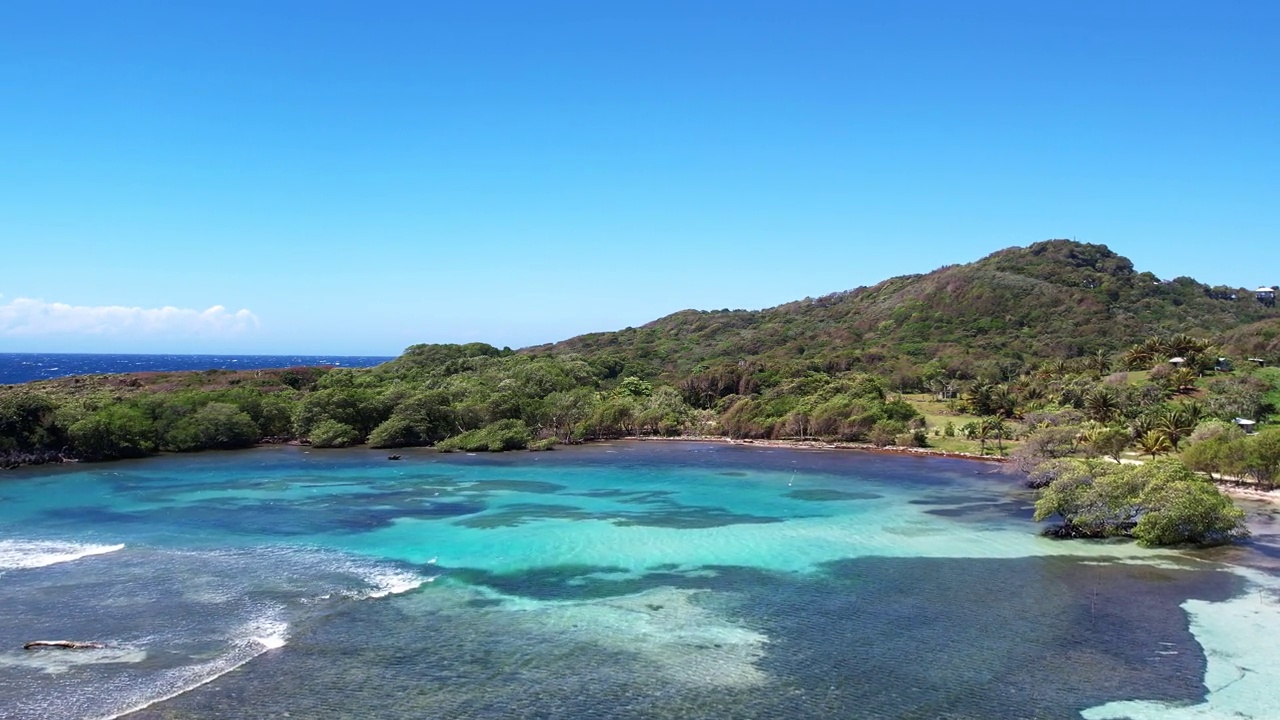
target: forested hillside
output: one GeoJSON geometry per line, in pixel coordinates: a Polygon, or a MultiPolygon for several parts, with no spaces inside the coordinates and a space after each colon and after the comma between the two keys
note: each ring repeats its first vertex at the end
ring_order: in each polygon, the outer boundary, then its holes
{"type": "MultiPolygon", "coordinates": [[[[1117,455],[1131,447],[1153,455],[1179,450],[1202,423],[1255,417],[1263,425],[1280,401],[1280,374],[1247,358],[1275,358],[1280,314],[1241,289],[1208,287],[1186,278],[1163,282],[1102,246],[1052,241],[999,252],[977,262],[761,311],[684,311],[636,329],[590,335],[518,352],[482,344],[412,346],[394,361],[369,369],[304,368],[76,377],[0,388],[0,460],[9,465],[67,458],[98,460],[288,441],[335,448],[366,443],[374,447],[433,446],[441,450],[502,450],[634,435],[725,435],[737,438],[813,438],[1004,453],[1006,442],[1057,436],[1055,448],[1117,455]],[[1235,361],[1231,368],[1218,362],[1224,353],[1235,361]]],[[[1245,462],[1254,445],[1218,428],[1211,435],[1232,447],[1227,467],[1271,479],[1280,466],[1245,462]]]]}
{"type": "MultiPolygon", "coordinates": [[[[1146,337],[1179,334],[1227,338],[1228,352],[1234,345],[1264,351],[1249,334],[1229,332],[1251,323],[1280,318],[1280,311],[1257,303],[1250,289],[1207,286],[1185,277],[1163,281],[1149,273],[1135,271],[1132,262],[1102,246],[1055,239],[1022,248],[1009,248],[970,264],[945,267],[924,275],[899,276],[874,286],[791,303],[764,310],[681,311],[638,328],[580,336],[533,351],[607,356],[631,374],[675,381],[702,369],[744,362],[773,374],[790,374],[800,369],[828,372],[863,370],[891,379],[897,376],[896,386],[916,387],[933,366],[956,378],[1007,375],[1039,361],[1117,351],[1146,337]]],[[[1274,339],[1280,323],[1271,323],[1268,337],[1274,339]]]]}

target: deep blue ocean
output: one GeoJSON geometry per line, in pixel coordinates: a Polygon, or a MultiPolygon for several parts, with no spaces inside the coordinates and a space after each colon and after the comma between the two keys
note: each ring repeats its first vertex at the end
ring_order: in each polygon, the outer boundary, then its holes
{"type": "Polygon", "coordinates": [[[194,355],[172,354],[104,354],[0,353],[0,384],[14,384],[77,375],[125,373],[152,371],[196,371],[214,369],[244,370],[326,365],[344,367],[368,367],[380,364],[393,358],[378,356],[305,355],[194,355]]]}

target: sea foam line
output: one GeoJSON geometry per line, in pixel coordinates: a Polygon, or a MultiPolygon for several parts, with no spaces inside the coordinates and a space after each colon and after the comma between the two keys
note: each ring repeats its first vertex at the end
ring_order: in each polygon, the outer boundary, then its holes
{"type": "Polygon", "coordinates": [[[91,556],[115,552],[125,548],[124,544],[109,545],[53,541],[0,540],[0,570],[31,569],[72,561],[91,556]]]}
{"type": "Polygon", "coordinates": [[[288,623],[274,619],[258,619],[242,627],[232,651],[226,656],[204,663],[175,670],[165,673],[177,685],[175,689],[104,716],[100,716],[99,720],[114,720],[174,698],[203,686],[243,666],[255,658],[271,650],[283,647],[287,642],[288,623]]]}
{"type": "Polygon", "coordinates": [[[376,599],[405,593],[420,588],[423,584],[435,581],[435,576],[426,577],[408,571],[392,570],[371,571],[363,577],[363,581],[374,587],[370,590],[350,594],[358,599],[376,599]]]}

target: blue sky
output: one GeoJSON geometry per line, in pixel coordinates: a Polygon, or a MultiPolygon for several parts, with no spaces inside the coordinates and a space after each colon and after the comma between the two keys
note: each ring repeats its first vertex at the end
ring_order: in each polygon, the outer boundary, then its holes
{"type": "Polygon", "coordinates": [[[1001,248],[1059,236],[1106,244],[1155,274],[1237,285],[1280,283],[1280,41],[1280,2],[691,2],[75,2],[6,0],[0,14],[0,351],[289,352],[393,354],[415,342],[483,341],[515,347],[641,323],[683,308],[758,308],[971,260],[1001,248]]]}

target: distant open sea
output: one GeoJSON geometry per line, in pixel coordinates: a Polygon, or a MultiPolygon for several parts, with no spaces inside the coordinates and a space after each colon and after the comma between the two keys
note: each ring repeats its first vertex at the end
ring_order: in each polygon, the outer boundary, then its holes
{"type": "Polygon", "coordinates": [[[370,367],[387,361],[393,358],[378,356],[303,355],[193,355],[171,354],[74,354],[0,353],[0,384],[15,384],[75,375],[161,371],[194,371],[214,369],[238,369],[242,370],[326,365],[344,367],[370,367]]]}

